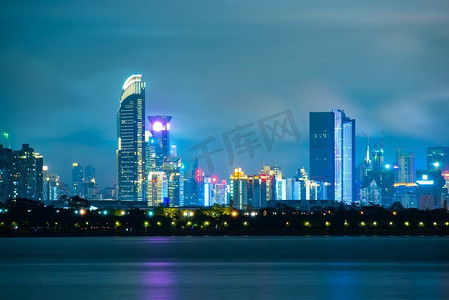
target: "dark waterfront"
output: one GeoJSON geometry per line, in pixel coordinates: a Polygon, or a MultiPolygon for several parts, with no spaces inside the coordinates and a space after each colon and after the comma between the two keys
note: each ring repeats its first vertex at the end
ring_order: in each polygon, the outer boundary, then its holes
{"type": "Polygon", "coordinates": [[[433,299],[449,299],[449,237],[415,236],[382,237],[378,236],[323,236],[229,237],[102,237],[52,238],[0,238],[0,288],[3,299],[216,299],[433,299]]]}

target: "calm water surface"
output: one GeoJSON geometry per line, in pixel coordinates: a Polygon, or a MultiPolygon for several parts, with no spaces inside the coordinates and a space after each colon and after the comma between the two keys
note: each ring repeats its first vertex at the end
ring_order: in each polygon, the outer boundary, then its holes
{"type": "Polygon", "coordinates": [[[0,238],[0,299],[259,299],[449,299],[449,237],[340,237],[336,236],[290,237],[96,237],[58,238],[0,238]]]}

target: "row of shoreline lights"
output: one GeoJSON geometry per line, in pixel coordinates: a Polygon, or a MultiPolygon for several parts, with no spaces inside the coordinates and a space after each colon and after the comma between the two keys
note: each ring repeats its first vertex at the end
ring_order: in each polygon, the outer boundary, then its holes
{"type": "MultiPolygon", "coordinates": [[[[184,211],[183,214],[184,217],[193,217],[195,212],[191,211],[184,211]]],[[[75,210],[75,214],[85,215],[86,211],[85,209],[75,210]]],[[[98,214],[103,215],[108,215],[108,210],[103,210],[98,212],[98,214]]],[[[244,215],[250,215],[253,217],[257,216],[256,212],[244,213],[244,215]]],[[[238,217],[238,211],[232,211],[231,214],[232,217],[238,217]]],[[[311,223],[307,221],[303,223],[305,227],[311,227],[311,223]]],[[[147,214],[150,218],[154,215],[154,211],[148,211],[147,214]]],[[[364,221],[359,223],[360,227],[364,227],[368,224],[364,221]]],[[[120,211],[120,216],[130,214],[123,210],[120,211]]],[[[419,227],[425,227],[424,222],[420,221],[418,224],[419,227]]],[[[403,223],[406,227],[410,226],[410,222],[406,221],[403,223]]],[[[376,227],[378,225],[377,221],[372,221],[372,225],[376,227]]],[[[326,221],[325,224],[326,227],[328,227],[332,224],[328,221],[326,221]]],[[[348,227],[349,223],[345,219],[344,226],[348,227]]],[[[438,226],[438,222],[433,222],[433,226],[438,226]]],[[[7,208],[6,210],[0,210],[0,213],[7,212],[7,208]]],[[[445,222],[444,225],[449,226],[449,222],[445,222]]],[[[391,214],[398,215],[394,210],[391,214]]],[[[290,224],[287,220],[286,225],[290,227],[290,224]]],[[[391,226],[394,224],[390,220],[389,225],[391,226]]],[[[364,214],[363,210],[359,214],[364,214]]],[[[247,222],[244,222],[244,225],[247,225],[247,222]]]]}

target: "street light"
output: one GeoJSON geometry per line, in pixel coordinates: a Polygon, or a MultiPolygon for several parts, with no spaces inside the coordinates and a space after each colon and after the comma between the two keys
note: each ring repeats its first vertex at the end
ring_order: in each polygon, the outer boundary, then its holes
{"type": "Polygon", "coordinates": [[[147,221],[144,222],[145,232],[146,232],[149,225],[149,222],[147,221]]]}

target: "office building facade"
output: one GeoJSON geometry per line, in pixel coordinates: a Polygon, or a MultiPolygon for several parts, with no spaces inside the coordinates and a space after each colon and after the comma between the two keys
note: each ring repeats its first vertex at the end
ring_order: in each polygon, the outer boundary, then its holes
{"type": "Polygon", "coordinates": [[[82,194],[83,188],[84,172],[84,168],[78,162],[74,162],[72,165],[72,183],[71,196],[81,196],[82,194]]]}
{"type": "Polygon", "coordinates": [[[142,75],[132,75],[125,81],[121,95],[119,108],[117,114],[118,145],[117,154],[117,173],[118,199],[126,201],[143,201],[145,197],[144,181],[145,181],[145,152],[144,148],[145,134],[145,83],[142,79],[142,75]]]}
{"type": "Polygon", "coordinates": [[[310,112],[310,178],[315,181],[329,183],[329,187],[328,196],[330,200],[334,200],[348,204],[354,201],[356,187],[355,184],[355,120],[348,118],[342,110],[334,110],[331,112],[310,112]]]}
{"type": "Polygon", "coordinates": [[[399,169],[398,182],[401,183],[414,183],[415,181],[415,157],[414,153],[400,153],[398,157],[398,165],[399,169]]]}

